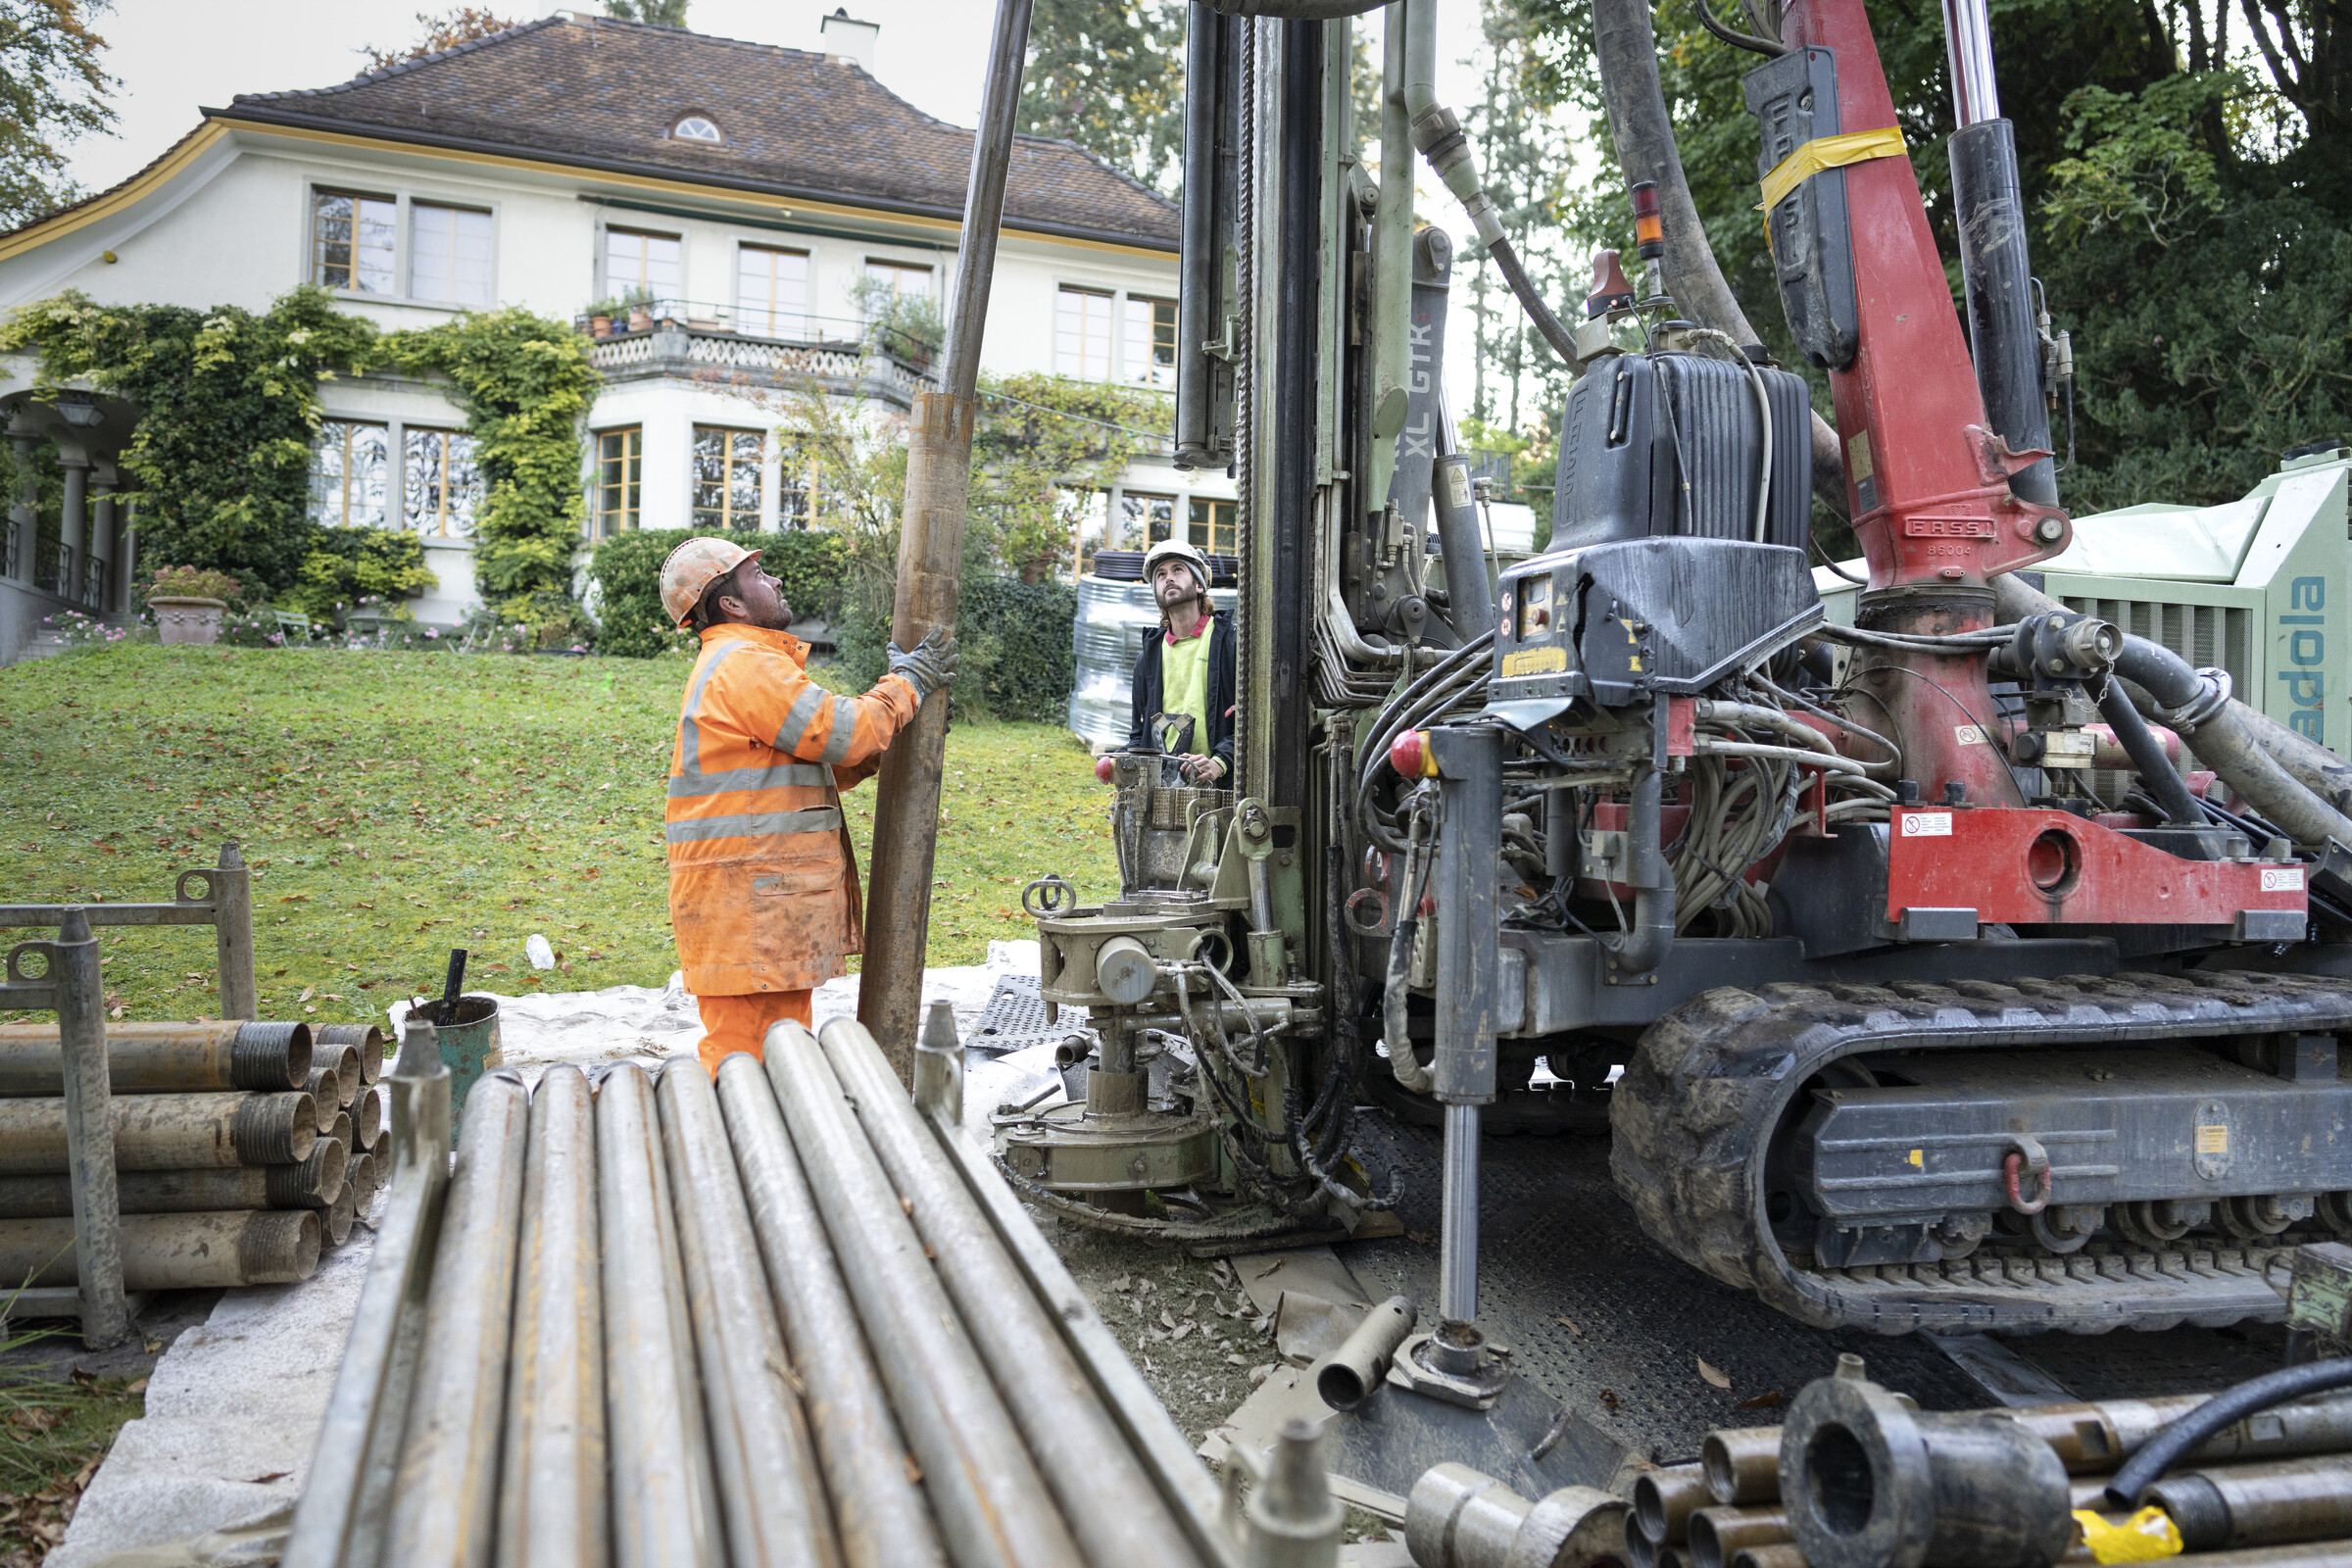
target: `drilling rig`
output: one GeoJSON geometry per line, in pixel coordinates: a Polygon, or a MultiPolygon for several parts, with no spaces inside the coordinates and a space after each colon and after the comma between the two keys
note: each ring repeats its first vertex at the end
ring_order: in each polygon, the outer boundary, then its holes
{"type": "Polygon", "coordinates": [[[1868,569],[1843,624],[1826,617],[1810,560],[1815,419],[1805,379],[1667,298],[1656,188],[1635,188],[1640,284],[1608,262],[1572,326],[1554,316],[1502,232],[1467,137],[1436,92],[1437,0],[1388,5],[1377,181],[1350,154],[1350,0],[1195,0],[1188,42],[1176,447],[1180,464],[1233,467],[1241,500],[1237,777],[1231,791],[1191,787],[1154,752],[1111,759],[1119,896],[1089,906],[1058,876],[1031,884],[1049,1005],[1086,1008],[1087,1092],[1062,1107],[999,1116],[999,1161],[1028,1197],[1081,1222],[1198,1247],[1349,1232],[1396,1200],[1395,1179],[1356,1156],[1357,1106],[1369,1099],[1444,1125],[1441,1300],[1390,1378],[1474,1403],[1501,1375],[1476,1325],[1481,1119],[1607,1118],[1614,1181],[1651,1238],[1680,1258],[1809,1324],[1891,1333],[2140,1329],[2279,1317],[2293,1249],[2352,1233],[2352,1101],[2336,1044],[2352,1023],[2352,824],[2344,764],[2164,645],[2045,597],[2019,574],[2068,549],[2049,423],[2068,355],[2038,304],[1982,0],[1943,5],[1959,129],[1949,141],[1964,287],[1956,309],[1860,0],[1758,0],[1748,33],[1709,24],[1761,58],[1744,79],[1778,288],[1794,342],[1831,388],[1838,483],[1868,569]],[[1442,388],[1450,236],[1414,223],[1415,161],[1439,176],[1536,327],[1572,366],[1548,550],[1495,569],[1442,388]]]}

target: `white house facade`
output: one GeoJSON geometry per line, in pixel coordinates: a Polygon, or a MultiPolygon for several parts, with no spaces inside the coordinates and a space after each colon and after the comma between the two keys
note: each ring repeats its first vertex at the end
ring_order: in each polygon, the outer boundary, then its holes
{"type": "MultiPolygon", "coordinates": [[[[809,525],[812,505],[776,394],[810,381],[877,411],[903,410],[932,368],[918,346],[876,338],[859,305],[880,290],[951,298],[971,132],[931,120],[880,86],[856,58],[728,40],[582,14],[562,14],[321,90],[239,96],[122,185],[0,238],[0,311],[74,289],[96,301],[259,310],[306,280],[387,329],[431,324],[469,309],[514,305],[596,331],[594,304],[632,299],[590,351],[603,381],[582,440],[590,540],[639,526],[758,531],[809,525]]],[[[1172,378],[1177,219],[1174,205],[1066,142],[1022,137],[1011,172],[982,361],[986,368],[1166,386],[1172,378]]],[[[474,603],[470,512],[480,491],[461,415],[439,384],[374,372],[326,382],[312,485],[313,517],[323,523],[404,529],[417,534],[441,586],[412,606],[421,620],[455,622],[474,603]]],[[[52,449],[65,482],[52,518],[30,484],[11,502],[0,570],[0,662],[57,607],[123,610],[135,564],[135,512],[116,465],[138,412],[103,398],[37,399],[24,359],[0,360],[0,409],[21,459],[52,449]]],[[[1153,451],[1082,510],[1098,541],[1136,544],[1179,530],[1229,552],[1233,486],[1223,473],[1179,470],[1153,451]]]]}

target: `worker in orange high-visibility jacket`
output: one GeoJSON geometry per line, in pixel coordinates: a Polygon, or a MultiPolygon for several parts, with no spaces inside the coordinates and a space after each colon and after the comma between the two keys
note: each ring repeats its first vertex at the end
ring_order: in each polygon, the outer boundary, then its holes
{"type": "Polygon", "coordinates": [[[854,854],[840,808],[839,790],[863,780],[923,700],[952,680],[957,657],[955,641],[936,630],[911,652],[889,647],[889,672],[863,697],[835,696],[807,678],[807,645],[787,632],[793,615],[776,580],[759,567],[759,554],[722,539],[693,538],[673,550],[661,574],[663,608],[676,623],[699,633],[702,649],[684,693],[665,804],[671,914],[686,989],[696,996],[707,1031],[700,1057],[712,1072],[729,1052],[760,1054],[767,1027],[786,1018],[808,1024],[812,988],[843,971],[843,956],[862,951],[862,917],[854,854]]]}

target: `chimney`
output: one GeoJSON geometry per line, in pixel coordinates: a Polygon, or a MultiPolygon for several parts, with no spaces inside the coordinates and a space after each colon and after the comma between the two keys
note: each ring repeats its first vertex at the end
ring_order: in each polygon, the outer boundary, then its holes
{"type": "Polygon", "coordinates": [[[879,24],[850,18],[845,7],[837,7],[835,12],[820,21],[820,30],[827,52],[855,63],[870,76],[874,74],[879,24]]]}

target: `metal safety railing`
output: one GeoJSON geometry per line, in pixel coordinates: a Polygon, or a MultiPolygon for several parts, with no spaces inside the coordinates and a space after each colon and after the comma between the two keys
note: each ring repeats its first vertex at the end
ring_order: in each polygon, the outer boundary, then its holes
{"type": "Polygon", "coordinates": [[[0,928],[56,926],[56,940],[21,942],[8,949],[0,991],[0,1010],[50,1010],[59,1020],[68,1166],[77,1282],[72,1289],[25,1287],[0,1298],[0,1317],[78,1316],[85,1345],[95,1350],[122,1343],[130,1336],[130,1307],[125,1294],[103,985],[96,926],[208,924],[215,926],[221,1017],[251,1019],[256,1010],[250,879],[235,841],[223,843],[218,866],[179,872],[171,904],[0,905],[0,928]],[[188,896],[191,880],[204,884],[203,898],[188,896]]]}

